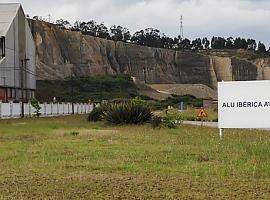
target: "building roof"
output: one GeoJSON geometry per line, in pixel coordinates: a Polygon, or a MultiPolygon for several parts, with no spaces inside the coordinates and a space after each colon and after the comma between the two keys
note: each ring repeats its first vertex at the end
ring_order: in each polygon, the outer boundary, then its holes
{"type": "Polygon", "coordinates": [[[3,36],[5,36],[9,29],[13,21],[16,16],[17,13],[21,6],[19,3],[0,3],[0,37],[3,36]]]}

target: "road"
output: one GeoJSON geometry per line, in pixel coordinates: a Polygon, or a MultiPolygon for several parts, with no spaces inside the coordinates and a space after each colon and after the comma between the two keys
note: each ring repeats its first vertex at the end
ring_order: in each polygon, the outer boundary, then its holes
{"type": "MultiPolygon", "coordinates": [[[[218,128],[218,122],[203,122],[203,125],[205,127],[218,128]]],[[[188,125],[201,126],[202,124],[200,121],[183,121],[183,124],[188,125]]],[[[248,129],[251,130],[259,130],[266,131],[270,131],[270,129],[248,129]]]]}
{"type": "MultiPolygon", "coordinates": [[[[208,127],[214,128],[218,128],[218,122],[203,122],[203,126],[208,127]]],[[[201,126],[202,124],[202,122],[198,121],[183,121],[183,124],[190,125],[201,126]]]]}

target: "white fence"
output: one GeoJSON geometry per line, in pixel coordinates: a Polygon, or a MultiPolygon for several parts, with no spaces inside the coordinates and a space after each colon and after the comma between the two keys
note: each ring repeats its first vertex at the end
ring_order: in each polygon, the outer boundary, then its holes
{"type": "MultiPolygon", "coordinates": [[[[58,104],[50,103],[44,103],[39,105],[41,108],[40,113],[42,117],[51,116],[61,116],[73,114],[72,107],[72,103],[56,103],[58,104]]],[[[0,102],[0,119],[16,118],[20,118],[22,114],[22,103],[12,103],[14,102],[4,103],[0,102]]],[[[74,114],[86,114],[91,112],[93,108],[93,105],[89,104],[78,103],[74,103],[74,114]]],[[[24,116],[27,117],[31,117],[35,115],[35,113],[36,109],[30,104],[32,103],[25,103],[23,104],[24,116]]]]}

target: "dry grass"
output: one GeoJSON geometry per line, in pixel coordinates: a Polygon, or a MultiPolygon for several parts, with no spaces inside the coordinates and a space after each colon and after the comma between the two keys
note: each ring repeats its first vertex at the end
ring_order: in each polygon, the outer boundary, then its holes
{"type": "Polygon", "coordinates": [[[220,141],[216,129],[187,126],[182,126],[174,130],[162,129],[154,130],[149,125],[137,126],[111,126],[101,123],[87,123],[84,116],[44,119],[33,119],[0,121],[0,199],[270,199],[270,154],[269,150],[270,142],[270,132],[245,130],[226,130],[224,140],[220,141]],[[77,136],[69,133],[78,132],[77,136]]]}

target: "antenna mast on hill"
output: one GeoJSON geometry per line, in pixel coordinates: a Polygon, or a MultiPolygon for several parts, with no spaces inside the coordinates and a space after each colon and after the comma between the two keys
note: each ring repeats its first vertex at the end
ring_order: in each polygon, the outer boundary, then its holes
{"type": "Polygon", "coordinates": [[[183,21],[183,17],[181,14],[180,23],[180,33],[179,38],[180,36],[180,41],[182,42],[184,38],[184,34],[183,21]]]}
{"type": "Polygon", "coordinates": [[[48,14],[48,22],[51,23],[51,16],[52,15],[48,14]]]}

